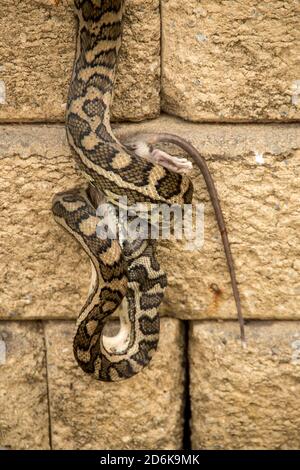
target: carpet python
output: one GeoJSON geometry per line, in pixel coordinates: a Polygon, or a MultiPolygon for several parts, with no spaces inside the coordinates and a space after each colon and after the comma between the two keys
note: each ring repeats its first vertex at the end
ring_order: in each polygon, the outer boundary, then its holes
{"type": "MultiPolygon", "coordinates": [[[[159,142],[158,136],[144,137],[149,153],[148,158],[143,154],[141,140],[131,146],[121,143],[113,134],[110,123],[110,107],[120,46],[125,0],[74,0],[75,10],[78,22],[75,59],[68,97],[66,116],[66,132],[72,155],[88,181],[86,187],[73,189],[54,195],[52,211],[56,221],[77,239],[88,255],[92,264],[92,277],[90,293],[78,317],[73,345],[74,355],[83,371],[102,381],[118,381],[132,377],[149,363],[157,347],[159,336],[159,322],[158,309],[162,301],[167,282],[166,276],[160,267],[156,257],[156,240],[139,238],[121,241],[117,238],[99,238],[99,229],[107,230],[104,219],[98,216],[97,207],[103,199],[118,210],[120,197],[126,196],[129,206],[138,203],[155,204],[162,203],[183,205],[192,201],[193,187],[185,172],[189,165],[186,160],[172,159],[162,152],[151,149],[151,141],[159,142]],[[120,330],[115,337],[106,336],[103,331],[107,320],[118,307],[121,307],[120,330]]],[[[165,134],[160,136],[161,141],[170,141],[188,150],[198,165],[201,158],[192,146],[181,139],[165,134]]],[[[216,212],[219,223],[220,217],[219,208],[216,212]]]]}

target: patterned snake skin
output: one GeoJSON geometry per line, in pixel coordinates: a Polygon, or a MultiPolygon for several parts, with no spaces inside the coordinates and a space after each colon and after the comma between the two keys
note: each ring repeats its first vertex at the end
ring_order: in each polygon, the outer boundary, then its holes
{"type": "Polygon", "coordinates": [[[74,355],[81,368],[87,373],[102,381],[118,381],[133,376],[149,363],[157,346],[159,335],[159,322],[158,309],[162,300],[167,280],[156,259],[156,242],[150,239],[125,241],[122,245],[115,239],[102,239],[97,236],[96,227],[104,223],[96,213],[100,193],[104,194],[107,201],[117,207],[119,197],[126,196],[130,205],[137,202],[182,204],[191,202],[193,189],[189,179],[143,159],[120,143],[112,133],[109,113],[117,60],[120,46],[124,5],[124,0],[74,0],[78,21],[78,28],[76,54],[68,99],[66,119],[67,134],[73,157],[89,182],[86,188],[76,188],[54,196],[52,210],[56,221],[78,240],[92,261],[93,273],[91,290],[88,298],[78,317],[74,345],[74,355]],[[114,338],[103,335],[105,321],[121,304],[120,331],[114,338]]]}

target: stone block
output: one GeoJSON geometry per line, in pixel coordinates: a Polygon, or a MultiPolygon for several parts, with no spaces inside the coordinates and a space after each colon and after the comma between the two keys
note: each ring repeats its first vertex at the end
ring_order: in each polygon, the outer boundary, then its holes
{"type": "Polygon", "coordinates": [[[221,2],[217,0],[178,2],[178,0],[162,0],[162,109],[168,113],[193,121],[229,122],[286,121],[298,120],[300,116],[300,64],[299,60],[300,28],[299,2],[295,0],[261,2],[256,0],[221,2]]]}
{"type": "MultiPolygon", "coordinates": [[[[300,134],[298,125],[223,125],[215,126],[183,122],[175,118],[162,117],[146,123],[117,126],[116,133],[120,138],[135,132],[156,132],[164,130],[178,134],[194,143],[206,160],[216,183],[228,230],[235,261],[245,317],[255,319],[299,319],[299,288],[298,284],[299,264],[299,180],[300,134]]],[[[2,208],[0,219],[1,282],[0,287],[1,297],[0,314],[3,319],[75,318],[86,298],[89,286],[90,268],[85,252],[53,220],[50,208],[52,196],[58,192],[85,181],[76,173],[67,143],[63,126],[43,126],[3,126],[0,130],[0,197],[2,208]]],[[[159,258],[168,275],[169,284],[161,312],[181,319],[236,318],[229,276],[219,232],[203,179],[195,167],[192,175],[195,191],[194,201],[204,203],[204,247],[186,252],[185,242],[159,241],[159,258]]]]}
{"type": "Polygon", "coordinates": [[[177,320],[171,319],[162,319],[159,348],[148,367],[132,378],[123,382],[113,383],[99,382],[83,373],[75,361],[72,348],[74,324],[69,322],[49,322],[46,328],[51,423],[53,449],[77,449],[81,450],[100,449],[106,450],[123,449],[182,449],[184,382],[185,373],[183,364],[184,356],[182,324],[177,320]]]}
{"type": "Polygon", "coordinates": [[[297,450],[300,444],[299,428],[300,424],[300,322],[250,322],[246,329],[248,346],[244,351],[241,347],[237,325],[230,322],[219,323],[213,322],[193,322],[191,330],[189,348],[191,387],[191,404],[192,416],[191,420],[192,444],[193,449],[217,449],[234,450],[238,449],[297,450]]]}
{"type": "MultiPolygon", "coordinates": [[[[51,122],[64,121],[66,101],[75,51],[76,20],[73,11],[73,0],[65,0],[56,7],[53,0],[24,0],[17,4],[8,0],[3,0],[1,7],[5,13],[0,20],[0,58],[0,122],[32,121],[51,122]]],[[[158,0],[148,0],[141,2],[137,0],[128,0],[126,8],[126,15],[124,21],[124,38],[120,58],[115,91],[115,97],[112,108],[112,118],[119,120],[140,120],[154,117],[159,114],[160,104],[160,17],[158,0]]]]}
{"type": "Polygon", "coordinates": [[[49,428],[47,382],[43,325],[38,322],[0,322],[0,378],[1,382],[0,393],[0,448],[18,450],[49,450],[49,428]]]}

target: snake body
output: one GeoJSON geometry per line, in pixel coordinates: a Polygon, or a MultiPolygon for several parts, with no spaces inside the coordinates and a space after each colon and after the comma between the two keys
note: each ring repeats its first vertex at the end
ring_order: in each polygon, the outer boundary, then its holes
{"type": "Polygon", "coordinates": [[[105,195],[106,200],[118,208],[119,197],[126,196],[129,205],[139,202],[154,203],[182,204],[191,202],[193,189],[188,178],[145,160],[119,142],[113,134],[110,124],[110,106],[121,39],[124,5],[124,0],[74,0],[78,20],[77,47],[67,104],[66,123],[67,136],[72,155],[89,182],[87,187],[71,189],[54,197],[52,209],[56,221],[77,239],[90,258],[93,266],[93,280],[89,296],[78,317],[73,347],[76,360],[84,371],[103,381],[117,381],[131,377],[149,363],[157,346],[159,335],[159,321],[158,310],[167,283],[165,274],[161,269],[156,258],[156,241],[149,239],[137,239],[125,242],[122,246],[117,239],[102,239],[97,236],[97,227],[104,223],[98,215],[96,209],[100,193],[105,195]],[[105,322],[121,304],[122,310],[120,331],[113,339],[103,334],[105,322]]]}

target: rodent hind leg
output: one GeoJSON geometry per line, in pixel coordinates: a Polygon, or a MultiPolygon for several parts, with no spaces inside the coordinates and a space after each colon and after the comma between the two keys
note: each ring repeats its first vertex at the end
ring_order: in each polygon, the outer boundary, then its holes
{"type": "Polygon", "coordinates": [[[143,134],[139,135],[135,135],[129,140],[124,141],[123,144],[128,150],[135,152],[137,155],[154,164],[158,164],[166,168],[171,171],[181,174],[185,174],[189,173],[192,169],[193,165],[187,158],[181,157],[177,157],[173,156],[162,150],[154,147],[145,140],[143,134]]]}

